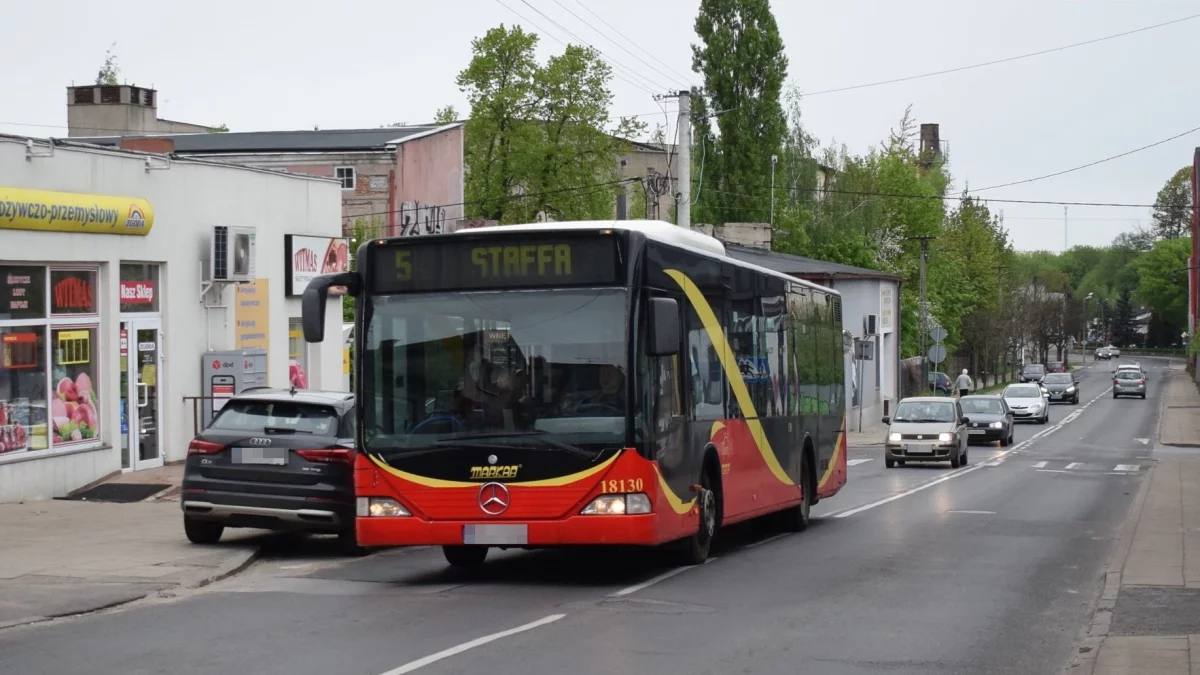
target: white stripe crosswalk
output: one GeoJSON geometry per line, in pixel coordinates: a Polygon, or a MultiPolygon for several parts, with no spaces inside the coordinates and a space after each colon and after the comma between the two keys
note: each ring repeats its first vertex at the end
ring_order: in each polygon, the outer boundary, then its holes
{"type": "Polygon", "coordinates": [[[1142,469],[1143,464],[1111,464],[1099,462],[1082,462],[1066,460],[1039,461],[1028,465],[1031,469],[1044,473],[1093,473],[1097,472],[1127,474],[1136,473],[1142,469]]]}

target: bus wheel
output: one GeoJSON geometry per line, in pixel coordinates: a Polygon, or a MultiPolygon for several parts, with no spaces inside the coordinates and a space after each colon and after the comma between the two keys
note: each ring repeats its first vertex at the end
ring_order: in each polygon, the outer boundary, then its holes
{"type": "Polygon", "coordinates": [[[713,481],[710,470],[706,469],[701,478],[701,489],[698,494],[697,501],[700,511],[699,526],[697,532],[682,541],[680,552],[680,562],[685,565],[696,565],[703,564],[709,556],[711,548],[717,529],[717,497],[713,487],[713,481]]]}
{"type": "Polygon", "coordinates": [[[809,524],[811,512],[811,506],[815,497],[815,482],[812,477],[807,456],[802,457],[801,468],[802,501],[799,505],[792,507],[783,512],[785,526],[788,531],[795,532],[802,532],[806,530],[809,524]]]}
{"type": "Polygon", "coordinates": [[[473,567],[481,565],[484,561],[488,553],[489,547],[485,546],[461,545],[447,545],[442,547],[444,556],[450,565],[456,567],[473,567]]]}

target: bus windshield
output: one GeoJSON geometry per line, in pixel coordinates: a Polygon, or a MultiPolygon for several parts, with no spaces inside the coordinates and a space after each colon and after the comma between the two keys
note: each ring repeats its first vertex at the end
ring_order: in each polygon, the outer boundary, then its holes
{"type": "Polygon", "coordinates": [[[626,292],[622,288],[438,293],[370,296],[366,315],[362,392],[366,451],[392,456],[478,444],[555,448],[593,456],[624,443],[626,424],[626,292]]]}

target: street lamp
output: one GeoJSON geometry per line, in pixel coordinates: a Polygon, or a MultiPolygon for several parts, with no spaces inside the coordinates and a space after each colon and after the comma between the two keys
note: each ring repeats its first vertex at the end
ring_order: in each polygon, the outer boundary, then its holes
{"type": "Polygon", "coordinates": [[[1087,301],[1093,299],[1094,293],[1090,292],[1083,300],[1083,308],[1084,328],[1083,339],[1085,358],[1086,360],[1086,352],[1088,348],[1089,328],[1089,321],[1087,311],[1087,301]]]}

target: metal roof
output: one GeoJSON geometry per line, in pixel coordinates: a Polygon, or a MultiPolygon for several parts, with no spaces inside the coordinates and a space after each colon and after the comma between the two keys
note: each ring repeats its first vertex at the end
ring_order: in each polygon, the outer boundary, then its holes
{"type": "Polygon", "coordinates": [[[901,281],[903,277],[887,272],[770,251],[727,242],[723,243],[729,257],[773,270],[790,276],[811,279],[845,280],[850,279],[873,279],[901,281]]]}
{"type": "MultiPolygon", "coordinates": [[[[402,143],[410,137],[424,135],[444,129],[456,128],[457,124],[441,126],[435,125],[369,129],[314,130],[249,132],[192,133],[184,134],[130,135],[123,138],[161,138],[173,140],[176,153],[194,154],[211,153],[296,152],[325,152],[379,150],[402,143]]],[[[123,136],[71,138],[74,141],[102,145],[119,146],[123,136]]]]}

